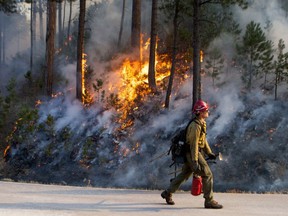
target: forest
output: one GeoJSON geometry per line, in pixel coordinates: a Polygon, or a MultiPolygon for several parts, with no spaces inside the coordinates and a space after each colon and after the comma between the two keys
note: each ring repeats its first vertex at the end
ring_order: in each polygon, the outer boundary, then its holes
{"type": "Polygon", "coordinates": [[[170,168],[171,156],[167,155],[171,139],[192,117],[191,109],[198,98],[208,101],[211,116],[207,119],[208,141],[213,151],[222,155],[222,159],[211,165],[214,176],[215,191],[275,192],[288,193],[288,139],[286,135],[288,127],[288,52],[286,48],[287,38],[288,2],[284,0],[70,0],[0,0],[0,150],[2,154],[0,161],[0,179],[18,181],[82,186],[163,189],[181,166],[170,168]]]}

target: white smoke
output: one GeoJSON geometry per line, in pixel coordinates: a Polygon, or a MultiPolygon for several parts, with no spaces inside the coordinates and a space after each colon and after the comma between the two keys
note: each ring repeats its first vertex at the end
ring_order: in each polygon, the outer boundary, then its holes
{"type": "Polygon", "coordinates": [[[76,97],[76,91],[74,90],[76,85],[76,63],[72,64],[70,64],[62,65],[60,67],[60,74],[64,77],[67,82],[66,87],[68,90],[72,89],[75,91],[71,91],[71,93],[74,92],[74,97],[76,97]]]}
{"type": "Polygon", "coordinates": [[[239,22],[242,29],[245,30],[246,26],[249,22],[253,21],[260,24],[262,28],[267,28],[268,38],[271,39],[277,46],[279,39],[282,39],[288,43],[288,31],[286,27],[287,26],[286,21],[287,18],[285,13],[280,6],[279,1],[261,0],[263,1],[253,1],[252,5],[248,9],[244,10],[237,7],[235,7],[234,15],[236,20],[239,22]]]}
{"type": "MultiPolygon", "coordinates": [[[[86,52],[87,52],[90,60],[91,58],[94,62],[106,57],[117,51],[117,45],[120,28],[120,24],[122,12],[122,8],[120,2],[111,1],[104,4],[102,3],[100,8],[91,14],[95,17],[88,22],[91,27],[91,35],[94,35],[90,39],[89,44],[86,48],[86,52]]],[[[121,40],[122,45],[126,44],[129,38],[129,34],[128,33],[130,29],[131,5],[129,2],[126,2],[124,22],[123,29],[122,38],[122,42],[121,40]]]]}
{"type": "Polygon", "coordinates": [[[237,113],[243,111],[244,108],[243,103],[240,99],[238,95],[238,93],[235,89],[227,88],[223,88],[218,92],[217,105],[218,103],[217,108],[212,112],[215,112],[214,115],[219,116],[215,121],[215,125],[210,131],[212,137],[216,136],[218,134],[225,132],[225,131],[231,122],[235,117],[237,113]],[[224,95],[227,90],[230,90],[228,95],[224,95]],[[224,96],[219,96],[222,95],[224,96]]]}

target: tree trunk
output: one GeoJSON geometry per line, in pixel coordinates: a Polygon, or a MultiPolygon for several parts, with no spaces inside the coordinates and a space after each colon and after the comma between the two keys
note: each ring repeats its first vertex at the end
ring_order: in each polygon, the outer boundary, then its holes
{"type": "Polygon", "coordinates": [[[62,45],[63,38],[62,29],[62,1],[58,1],[58,47],[61,47],[62,45]]]}
{"type": "Polygon", "coordinates": [[[43,42],[44,42],[44,32],[43,17],[43,4],[42,0],[39,0],[39,18],[40,34],[40,41],[43,42]]]}
{"type": "Polygon", "coordinates": [[[77,62],[76,81],[76,95],[77,99],[83,102],[82,93],[83,85],[82,81],[84,78],[83,67],[82,58],[83,60],[84,48],[84,30],[85,18],[86,0],[80,0],[80,4],[79,23],[78,33],[77,50],[77,62]]]}
{"type": "Polygon", "coordinates": [[[176,0],[175,4],[175,12],[173,22],[173,26],[174,30],[173,35],[173,43],[172,60],[172,64],[171,69],[168,86],[167,89],[165,103],[165,108],[169,109],[170,99],[170,98],[172,90],[174,76],[176,64],[177,45],[178,35],[178,23],[179,5],[179,1],[181,0],[176,0]]]}
{"type": "Polygon", "coordinates": [[[62,29],[62,36],[64,37],[63,33],[65,32],[63,32],[65,28],[65,24],[66,10],[66,2],[68,1],[64,0],[64,5],[63,16],[62,29]]]}
{"type": "Polygon", "coordinates": [[[35,35],[36,27],[35,29],[36,19],[36,3],[35,1],[37,0],[31,0],[31,4],[30,21],[30,41],[31,45],[30,52],[30,70],[32,74],[33,72],[33,67],[34,51],[34,45],[36,34],[35,35]]]}
{"type": "Polygon", "coordinates": [[[5,19],[5,15],[0,13],[0,69],[2,64],[3,66],[5,63],[5,49],[6,49],[5,45],[6,43],[5,44],[6,38],[5,40],[6,36],[5,37],[6,33],[6,24],[4,20],[5,19]]]}
{"type": "Polygon", "coordinates": [[[69,17],[68,23],[67,34],[68,42],[70,39],[70,31],[71,25],[72,13],[72,9],[73,3],[72,5],[72,0],[70,0],[70,4],[69,17]]]}
{"type": "MultiPolygon", "coordinates": [[[[34,45],[34,46],[36,45],[35,41],[36,43],[36,29],[37,15],[36,17],[37,13],[37,5],[36,1],[38,0],[32,0],[33,5],[32,14],[32,25],[33,25],[32,29],[32,33],[33,37],[32,37],[34,45]]],[[[34,48],[35,50],[35,47],[34,48]]]]}
{"type": "Polygon", "coordinates": [[[141,37],[141,0],[133,0],[132,15],[132,22],[131,41],[131,46],[136,52],[136,57],[140,59],[140,55],[141,37]]]}
{"type": "Polygon", "coordinates": [[[274,96],[274,100],[277,100],[278,98],[278,94],[277,96],[278,89],[279,75],[279,71],[276,69],[275,83],[274,96]]]}
{"type": "Polygon", "coordinates": [[[118,40],[118,49],[120,48],[122,36],[123,28],[124,19],[125,15],[125,8],[126,0],[123,0],[122,14],[121,19],[120,28],[118,40]]]}
{"type": "Polygon", "coordinates": [[[3,31],[3,25],[4,21],[3,23],[4,17],[3,19],[3,14],[0,13],[0,69],[2,64],[3,64],[2,60],[3,46],[3,37],[2,39],[3,31]]]}
{"type": "Polygon", "coordinates": [[[52,95],[53,85],[53,75],[54,63],[55,43],[56,21],[56,1],[48,1],[47,4],[47,14],[48,12],[47,19],[47,24],[46,43],[46,71],[45,75],[46,79],[46,93],[49,97],[50,96],[52,95]]]}
{"type": "Polygon", "coordinates": [[[252,78],[253,68],[253,64],[252,55],[250,55],[249,68],[249,74],[248,83],[247,88],[248,86],[248,91],[251,92],[252,86],[252,78]]]}
{"type": "Polygon", "coordinates": [[[3,65],[7,64],[6,63],[6,41],[7,29],[6,31],[7,26],[6,22],[3,22],[3,31],[2,35],[3,45],[2,62],[3,65]]]}
{"type": "Polygon", "coordinates": [[[149,86],[152,91],[152,92],[156,92],[157,88],[156,90],[155,70],[155,55],[156,51],[157,35],[157,12],[158,2],[157,0],[153,0],[152,3],[152,8],[151,27],[150,48],[149,68],[148,75],[148,80],[149,86]]]}
{"type": "Polygon", "coordinates": [[[196,101],[200,99],[201,99],[201,79],[200,72],[201,68],[200,63],[200,47],[199,24],[199,20],[200,12],[199,14],[200,6],[200,0],[194,0],[194,6],[193,4],[194,9],[193,18],[193,101],[192,108],[196,101]]]}

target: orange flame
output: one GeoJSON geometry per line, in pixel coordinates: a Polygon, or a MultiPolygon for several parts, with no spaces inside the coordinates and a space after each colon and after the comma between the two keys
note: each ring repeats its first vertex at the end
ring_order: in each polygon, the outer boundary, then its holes
{"type": "Polygon", "coordinates": [[[200,50],[200,62],[202,63],[204,59],[204,54],[203,50],[200,50]]]}
{"type": "MultiPolygon", "coordinates": [[[[142,60],[137,61],[126,58],[123,63],[119,71],[121,82],[116,85],[110,87],[110,91],[114,90],[118,93],[119,105],[117,110],[120,115],[118,121],[121,125],[121,129],[126,129],[133,125],[134,121],[133,117],[131,115],[132,112],[138,109],[139,104],[140,104],[150,92],[150,89],[148,83],[148,78],[149,64],[148,60],[142,60]]],[[[163,87],[163,79],[170,75],[171,62],[163,60],[168,58],[167,57],[159,56],[156,51],[155,68],[155,77],[156,83],[158,87],[163,87]]],[[[141,48],[142,56],[148,55],[150,40],[148,40],[141,48]]]]}
{"type": "Polygon", "coordinates": [[[87,58],[86,60],[87,55],[84,53],[83,52],[82,59],[82,79],[81,77],[82,85],[82,101],[83,105],[89,105],[93,103],[93,96],[91,96],[88,90],[87,88],[86,90],[85,74],[87,71],[87,58]]]}

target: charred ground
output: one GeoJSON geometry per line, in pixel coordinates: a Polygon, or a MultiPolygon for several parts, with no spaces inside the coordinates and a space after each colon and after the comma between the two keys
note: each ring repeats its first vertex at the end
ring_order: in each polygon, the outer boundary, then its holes
{"type": "MultiPolygon", "coordinates": [[[[185,125],[189,117],[189,107],[178,110],[166,111],[154,105],[141,107],[134,113],[130,113],[130,117],[133,118],[133,126],[123,129],[113,121],[118,115],[111,115],[109,121],[103,124],[103,120],[106,118],[108,110],[101,109],[94,107],[80,109],[76,112],[79,118],[60,128],[59,123],[67,114],[69,107],[69,101],[63,106],[64,99],[60,97],[49,102],[49,106],[54,106],[54,115],[46,106],[40,107],[26,119],[22,118],[23,123],[19,122],[11,138],[10,150],[5,163],[3,162],[1,168],[4,178],[9,178],[15,181],[34,181],[42,183],[50,183],[74,185],[90,185],[100,187],[115,187],[161,189],[168,183],[174,168],[169,168],[172,159],[165,154],[169,148],[171,138],[177,130],[185,125]]],[[[216,104],[211,110],[211,116],[208,122],[208,139],[213,151],[223,153],[223,160],[211,165],[215,179],[215,191],[223,191],[287,192],[287,183],[288,168],[287,159],[288,155],[287,142],[287,114],[288,106],[286,102],[270,100],[265,101],[245,96],[245,102],[241,110],[234,113],[234,117],[230,121],[225,123],[225,129],[217,135],[213,130],[217,129],[221,117],[216,104]],[[209,135],[209,127],[212,131],[209,135]]],[[[152,99],[150,104],[154,104],[152,99]]]]}

